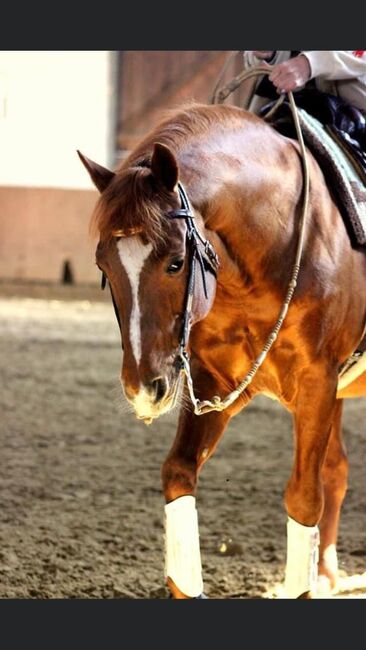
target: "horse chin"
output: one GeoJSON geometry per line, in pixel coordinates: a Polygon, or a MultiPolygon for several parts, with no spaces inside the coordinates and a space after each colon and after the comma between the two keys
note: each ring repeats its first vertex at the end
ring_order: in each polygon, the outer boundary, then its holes
{"type": "Polygon", "coordinates": [[[135,414],[137,419],[143,420],[145,424],[149,425],[156,419],[172,410],[173,406],[173,399],[169,400],[165,400],[164,404],[158,405],[151,405],[150,408],[145,408],[145,410],[137,410],[135,406],[135,414]]]}

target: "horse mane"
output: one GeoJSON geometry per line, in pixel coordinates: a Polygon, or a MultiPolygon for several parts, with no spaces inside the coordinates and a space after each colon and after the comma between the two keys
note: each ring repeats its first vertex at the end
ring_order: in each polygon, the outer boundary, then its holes
{"type": "MultiPolygon", "coordinates": [[[[232,106],[208,105],[192,102],[175,109],[164,110],[163,118],[130,153],[117,170],[113,179],[100,196],[93,214],[91,227],[93,234],[99,234],[101,240],[108,241],[121,232],[129,233],[142,232],[154,246],[164,238],[164,219],[158,205],[171,202],[171,194],[155,183],[150,168],[150,162],[154,143],[159,142],[168,146],[178,158],[181,147],[186,146],[188,139],[198,139],[203,136],[214,126],[224,128],[243,125],[243,110],[232,106]]],[[[258,119],[251,115],[246,114],[249,119],[258,119]]]]}
{"type": "Polygon", "coordinates": [[[100,196],[92,216],[92,232],[99,233],[101,241],[110,241],[113,237],[125,236],[142,232],[147,239],[155,245],[164,238],[163,217],[159,205],[158,198],[166,203],[171,197],[167,191],[155,185],[153,177],[149,167],[136,165],[118,173],[100,196]]]}
{"type": "MultiPolygon", "coordinates": [[[[143,139],[133,150],[120,166],[120,172],[127,166],[133,165],[138,161],[150,158],[154,141],[158,141],[168,146],[177,156],[182,146],[186,145],[188,140],[193,139],[197,140],[214,127],[225,129],[237,123],[238,127],[243,125],[244,110],[233,106],[201,104],[193,101],[181,105],[177,108],[165,109],[161,114],[161,120],[143,139]]],[[[249,119],[257,120],[257,116],[249,115],[249,119]]]]}

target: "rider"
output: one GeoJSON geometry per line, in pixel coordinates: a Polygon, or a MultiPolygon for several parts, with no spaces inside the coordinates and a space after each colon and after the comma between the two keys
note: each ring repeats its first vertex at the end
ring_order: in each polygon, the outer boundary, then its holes
{"type": "Polygon", "coordinates": [[[250,111],[260,115],[267,112],[269,102],[275,100],[281,92],[297,91],[294,96],[295,103],[329,127],[337,137],[341,139],[344,146],[366,174],[366,51],[244,51],[244,68],[248,69],[254,66],[271,64],[270,74],[256,77],[243,87],[246,94],[245,107],[250,111]]]}
{"type": "Polygon", "coordinates": [[[262,78],[257,77],[254,94],[250,99],[247,106],[250,111],[257,113],[270,99],[274,99],[283,91],[295,91],[306,86],[314,87],[323,92],[338,96],[357,108],[366,116],[366,51],[244,51],[244,69],[267,63],[272,66],[271,74],[262,78]]]}

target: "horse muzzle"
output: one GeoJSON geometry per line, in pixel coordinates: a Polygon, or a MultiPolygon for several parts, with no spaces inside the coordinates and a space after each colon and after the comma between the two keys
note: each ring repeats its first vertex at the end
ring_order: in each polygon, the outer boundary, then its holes
{"type": "Polygon", "coordinates": [[[144,420],[145,424],[150,424],[153,420],[170,411],[176,405],[179,383],[178,378],[170,382],[166,376],[161,376],[140,385],[138,389],[133,391],[127,387],[123,385],[124,392],[127,399],[133,407],[137,418],[144,420]]]}

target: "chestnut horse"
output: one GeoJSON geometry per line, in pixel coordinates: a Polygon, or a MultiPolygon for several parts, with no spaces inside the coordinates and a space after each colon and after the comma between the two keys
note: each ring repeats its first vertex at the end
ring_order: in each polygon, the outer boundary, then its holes
{"type": "Polygon", "coordinates": [[[356,348],[364,333],[366,313],[366,257],[363,249],[352,246],[347,230],[316,161],[308,151],[310,190],[303,252],[297,285],[285,320],[276,341],[250,385],[225,410],[196,415],[182,373],[182,350],[187,346],[193,390],[200,400],[224,397],[238,385],[262,349],[282,306],[297,248],[303,189],[303,172],[298,143],[283,136],[257,116],[232,106],[190,104],[170,113],[137,146],[114,173],[79,154],[100,194],[93,218],[99,237],[95,260],[110,284],[124,349],[121,379],[123,390],[137,417],[148,423],[170,410],[181,398],[181,407],[176,437],[161,470],[165,500],[165,576],[174,598],[201,598],[203,594],[197,513],[195,499],[199,472],[216,447],[230,419],[243,409],[257,393],[275,398],[293,415],[295,444],[292,470],[284,494],[287,517],[287,551],[285,586],[288,597],[313,597],[320,579],[332,590],[337,582],[336,538],[341,505],[346,492],[348,464],[341,434],[342,398],[366,395],[366,372],[341,391],[337,391],[339,367],[356,348]]]}

